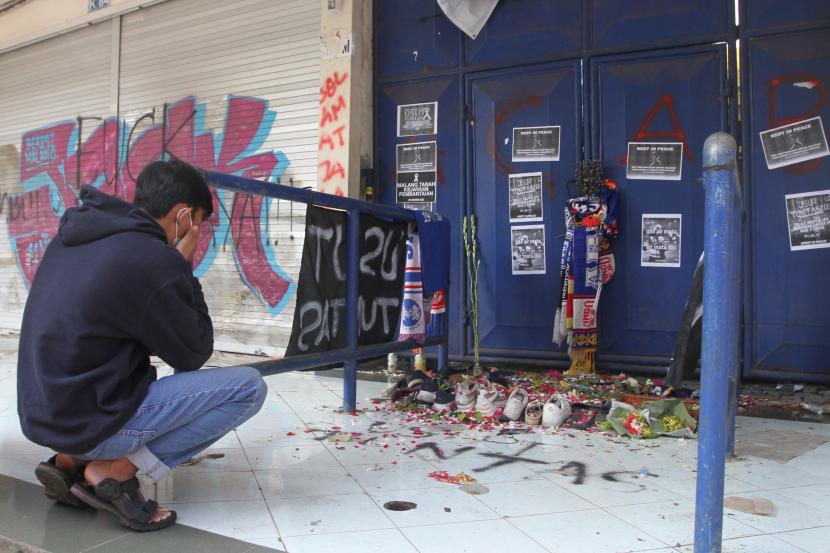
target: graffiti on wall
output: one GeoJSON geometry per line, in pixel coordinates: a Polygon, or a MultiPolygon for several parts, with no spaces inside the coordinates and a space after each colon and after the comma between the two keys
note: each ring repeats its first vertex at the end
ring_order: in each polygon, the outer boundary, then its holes
{"type": "Polygon", "coordinates": [[[324,80],[320,90],[320,104],[321,108],[320,135],[318,146],[320,157],[318,165],[319,170],[320,190],[341,196],[345,195],[347,176],[344,168],[340,161],[343,155],[347,155],[348,134],[347,121],[348,105],[342,88],[348,79],[348,73],[340,73],[336,71],[324,80]]]}
{"type": "MultiPolygon", "coordinates": [[[[230,96],[227,101],[224,128],[219,132],[204,128],[205,107],[192,96],[140,115],[132,124],[114,117],[105,119],[80,117],[73,121],[63,121],[24,133],[21,140],[20,180],[24,192],[6,197],[9,236],[21,275],[28,288],[31,283],[46,247],[56,234],[59,221],[65,209],[78,205],[80,185],[91,184],[107,193],[129,201],[133,197],[137,176],[145,165],[155,160],[174,156],[204,169],[264,180],[278,180],[290,163],[282,151],[260,150],[272,127],[277,114],[268,108],[268,102],[257,98],[230,96]],[[84,142],[80,140],[91,124],[95,126],[84,142]]],[[[242,281],[272,314],[280,313],[297,286],[281,269],[269,240],[269,219],[270,199],[258,196],[214,190],[214,214],[203,227],[194,261],[194,274],[202,277],[210,268],[219,250],[230,250],[242,281]]]]}
{"type": "MultiPolygon", "coordinates": [[[[697,162],[694,152],[687,142],[687,138],[676,112],[673,97],[669,95],[664,95],[654,104],[644,119],[631,142],[640,142],[652,139],[663,140],[674,140],[683,144],[683,156],[693,163],[697,162]],[[652,128],[652,124],[662,111],[665,111],[671,126],[670,130],[652,128]]],[[[619,164],[623,166],[627,165],[627,154],[623,154],[619,159],[619,164]]]]}
{"type": "MultiPolygon", "coordinates": [[[[795,72],[773,77],[769,82],[768,103],[768,128],[775,128],[811,118],[818,115],[827,103],[830,96],[826,87],[816,75],[804,72],[795,72]],[[792,113],[793,109],[801,108],[808,99],[813,99],[813,104],[799,113],[792,113]],[[795,97],[794,92],[800,93],[795,97]]],[[[823,157],[781,168],[785,172],[796,175],[804,175],[814,172],[823,161],[823,157]]]]}

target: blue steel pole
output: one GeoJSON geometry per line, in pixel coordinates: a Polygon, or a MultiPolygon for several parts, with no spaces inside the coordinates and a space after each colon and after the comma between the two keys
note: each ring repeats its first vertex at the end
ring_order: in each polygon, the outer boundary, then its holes
{"type": "Polygon", "coordinates": [[[343,412],[349,413],[356,411],[356,375],[358,362],[357,355],[359,325],[358,316],[359,249],[360,237],[360,209],[353,208],[348,211],[347,235],[346,290],[345,319],[346,347],[348,358],[344,366],[343,412]]]}
{"type": "Polygon", "coordinates": [[[738,304],[734,286],[733,261],[740,254],[735,248],[734,235],[740,230],[733,212],[736,208],[736,142],[728,133],[719,132],[709,136],[704,145],[703,177],[706,198],[704,232],[705,271],[704,276],[702,352],[701,359],[701,394],[695,524],[695,553],[721,553],[725,460],[729,417],[730,394],[729,380],[738,358],[738,304]]]}

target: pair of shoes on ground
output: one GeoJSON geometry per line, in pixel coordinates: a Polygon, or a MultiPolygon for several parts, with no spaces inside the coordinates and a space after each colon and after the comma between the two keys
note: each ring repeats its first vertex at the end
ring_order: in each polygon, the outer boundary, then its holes
{"type": "Polygon", "coordinates": [[[84,477],[85,464],[70,473],[57,467],[55,455],[48,460],[39,464],[35,470],[36,477],[44,486],[46,496],[52,500],[76,508],[90,508],[106,511],[114,515],[123,526],[138,531],[152,531],[168,527],[176,521],[176,512],[171,510],[168,517],[157,522],[151,522],[151,518],[156,512],[158,505],[155,501],[145,500],[140,491],[140,484],[136,476],[122,483],[108,477],[93,487],[86,483],[84,477]]]}
{"type": "Polygon", "coordinates": [[[468,380],[463,381],[458,385],[455,398],[458,410],[465,411],[473,410],[485,417],[493,417],[498,406],[499,392],[486,378],[479,382],[468,380]]]}
{"type": "Polygon", "coordinates": [[[530,401],[528,391],[522,388],[516,388],[511,394],[507,401],[503,414],[508,420],[519,421],[524,414],[525,422],[530,425],[537,425],[541,424],[546,427],[557,428],[563,424],[571,414],[571,406],[567,399],[558,394],[554,394],[544,403],[538,400],[530,401]]]}
{"type": "Polygon", "coordinates": [[[450,411],[455,398],[448,382],[424,375],[420,383],[420,388],[416,395],[416,400],[424,403],[431,404],[434,409],[440,412],[450,411]]]}

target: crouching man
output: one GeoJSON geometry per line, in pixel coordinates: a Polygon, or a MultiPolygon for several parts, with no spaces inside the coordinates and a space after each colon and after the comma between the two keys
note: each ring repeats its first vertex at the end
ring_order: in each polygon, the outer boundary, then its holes
{"type": "Polygon", "coordinates": [[[139,470],[156,482],[258,412],[268,391],[258,371],[247,366],[198,371],[213,353],[213,327],[198,279],[193,276],[192,261],[198,242],[200,224],[213,213],[212,195],[202,176],[190,165],[174,160],[150,163],[139,175],[132,205],[90,187],[81,187],[81,206],[67,210],[51,243],[46,249],[29,292],[21,328],[18,365],[18,412],[23,432],[31,441],[59,452],[36,468],[36,474],[49,497],[61,503],[109,511],[125,526],[138,531],[156,530],[173,524],[177,514],[143,498],[136,475],[139,470]],[[155,354],[176,370],[174,375],[158,379],[149,355],[155,354]]]}

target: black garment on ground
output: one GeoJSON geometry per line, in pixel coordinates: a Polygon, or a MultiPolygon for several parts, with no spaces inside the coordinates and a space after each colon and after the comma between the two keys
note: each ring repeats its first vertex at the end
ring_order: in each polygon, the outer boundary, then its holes
{"type": "Polygon", "coordinates": [[[32,441],[60,452],[78,454],[87,452],[122,428],[144,400],[149,384],[157,378],[148,356],[153,353],[180,372],[199,369],[213,352],[213,327],[199,282],[193,275],[191,264],[174,248],[167,245],[165,232],[149,214],[87,185],[81,189],[82,206],[65,211],[57,235],[48,245],[29,292],[21,328],[18,363],[18,411],[23,432],[32,441]]]}

